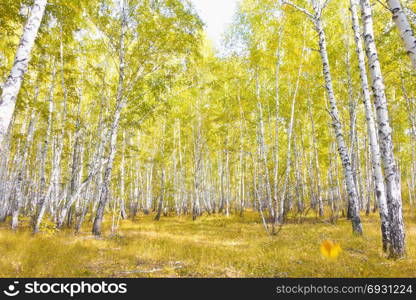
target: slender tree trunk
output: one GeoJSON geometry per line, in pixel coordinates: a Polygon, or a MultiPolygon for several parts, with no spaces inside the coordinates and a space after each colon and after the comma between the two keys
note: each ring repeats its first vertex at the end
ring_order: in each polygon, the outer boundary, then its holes
{"type": "Polygon", "coordinates": [[[157,208],[157,213],[154,220],[159,221],[161,216],[164,200],[165,186],[165,169],[166,168],[162,167],[161,172],[161,182],[160,193],[157,208]]]}
{"type": "Polygon", "coordinates": [[[125,178],[126,174],[125,167],[126,169],[125,161],[125,157],[126,139],[125,135],[126,135],[125,131],[123,131],[122,152],[122,156],[120,168],[120,214],[123,220],[127,219],[127,215],[125,205],[125,178]]]}
{"type": "Polygon", "coordinates": [[[367,147],[367,141],[366,138],[364,142],[365,160],[366,179],[365,184],[366,182],[366,213],[367,217],[370,213],[371,209],[371,193],[372,195],[371,186],[371,182],[372,174],[369,161],[369,157],[371,157],[370,152],[371,152],[370,147],[367,147]]]}
{"type": "Polygon", "coordinates": [[[266,191],[267,203],[269,210],[269,214],[273,221],[275,217],[272,202],[271,189],[269,171],[267,155],[265,140],[265,130],[263,114],[263,106],[261,100],[261,94],[259,77],[258,70],[256,70],[256,93],[259,115],[259,130],[260,154],[263,164],[265,176],[266,191]]]}
{"type": "Polygon", "coordinates": [[[244,113],[241,102],[240,89],[238,91],[238,100],[240,111],[240,140],[239,167],[239,197],[240,203],[239,212],[241,217],[242,217],[245,209],[245,172],[246,172],[244,147],[245,139],[245,120],[244,113]]]}
{"type": "Polygon", "coordinates": [[[160,156],[162,161],[161,164],[161,176],[160,191],[159,200],[157,206],[157,214],[155,218],[156,221],[159,221],[161,216],[164,201],[165,191],[165,178],[166,176],[165,165],[163,161],[165,154],[165,141],[166,121],[166,115],[162,126],[162,139],[160,149],[160,156]]]}
{"type": "Polygon", "coordinates": [[[218,212],[220,213],[224,210],[225,204],[225,196],[224,177],[224,167],[222,153],[224,151],[219,151],[218,154],[218,172],[220,183],[219,182],[220,188],[220,200],[218,212]]]}
{"type": "MultiPolygon", "coordinates": [[[[321,217],[324,215],[324,212],[322,196],[321,179],[319,165],[319,158],[317,146],[316,135],[315,124],[312,112],[310,100],[308,98],[308,107],[312,130],[313,154],[313,158],[314,162],[316,179],[317,187],[317,196],[318,212],[321,217]]],[[[313,203],[312,207],[315,208],[316,203],[313,203]]],[[[311,185],[311,189],[313,189],[312,187],[311,185]]]]}
{"type": "MultiPolygon", "coordinates": [[[[293,148],[294,158],[294,170],[296,183],[295,184],[295,188],[297,200],[297,211],[298,213],[302,213],[304,209],[303,200],[303,180],[301,174],[302,170],[301,172],[302,165],[301,167],[298,151],[297,143],[295,142],[294,142],[293,148]]],[[[295,136],[294,141],[297,141],[296,137],[295,136]]]]}
{"type": "MultiPolygon", "coordinates": [[[[62,114],[59,134],[54,138],[53,146],[54,150],[53,155],[52,170],[50,183],[48,188],[49,208],[51,214],[55,219],[57,216],[57,210],[60,199],[61,193],[61,186],[60,182],[61,178],[61,166],[63,149],[64,143],[65,131],[65,127],[67,119],[67,95],[68,95],[65,83],[64,70],[64,61],[63,42],[62,27],[61,25],[60,48],[61,79],[61,86],[63,93],[62,114]]],[[[60,114],[59,110],[57,114],[60,114]]]]}
{"type": "MultiPolygon", "coordinates": [[[[330,68],[327,51],[327,47],[325,33],[320,18],[315,18],[314,23],[319,36],[319,47],[323,68],[323,72],[326,84],[326,88],[328,95],[330,107],[329,109],[333,122],[336,138],[338,145],[338,150],[343,166],[345,179],[347,187],[348,197],[351,209],[351,219],[354,233],[362,234],[362,226],[359,214],[358,200],[352,172],[351,168],[351,164],[343,134],[341,122],[340,122],[338,109],[334,92],[330,68]]],[[[321,11],[315,11],[315,14],[320,15],[321,11]]]]}
{"type": "Polygon", "coordinates": [[[227,149],[225,150],[226,160],[226,165],[225,163],[226,171],[226,195],[227,193],[226,200],[225,204],[226,206],[225,208],[226,212],[226,216],[229,217],[230,213],[231,192],[231,179],[230,172],[229,155],[230,157],[229,150],[227,149]]]}
{"type": "MultiPolygon", "coordinates": [[[[357,132],[357,115],[356,111],[357,107],[357,102],[354,98],[353,91],[353,86],[351,74],[350,56],[349,45],[349,40],[347,36],[345,43],[346,45],[346,60],[348,84],[349,111],[350,117],[350,134],[349,132],[350,147],[349,151],[351,160],[351,165],[354,182],[359,200],[360,204],[362,201],[362,196],[359,190],[358,178],[359,174],[359,166],[358,159],[359,161],[358,152],[358,146],[356,142],[357,132]]],[[[351,215],[351,208],[348,204],[347,216],[350,217],[351,215]]]]}
{"type": "Polygon", "coordinates": [[[287,153],[286,162],[286,169],[285,178],[280,204],[279,214],[278,218],[280,223],[283,223],[284,219],[285,211],[284,212],[285,202],[287,199],[287,187],[289,183],[289,178],[291,169],[292,141],[293,130],[294,126],[295,110],[296,101],[299,88],[302,71],[303,63],[303,57],[305,52],[306,46],[306,25],[305,23],[304,36],[304,40],[301,55],[297,78],[292,100],[290,120],[288,131],[288,145],[286,155],[287,153]]]}
{"type": "Polygon", "coordinates": [[[33,226],[33,233],[38,233],[42,219],[46,209],[47,200],[47,194],[45,190],[46,186],[46,162],[49,145],[50,141],[50,137],[52,130],[52,126],[54,107],[54,101],[53,103],[56,74],[56,70],[55,65],[53,67],[51,83],[49,94],[49,112],[47,124],[47,128],[44,141],[43,147],[41,153],[40,164],[40,184],[38,196],[39,200],[37,204],[37,211],[34,219],[33,226]]]}
{"type": "MultiPolygon", "coordinates": [[[[283,25],[279,29],[279,36],[277,52],[276,59],[275,84],[275,120],[274,155],[274,168],[273,197],[274,219],[274,225],[278,223],[279,207],[278,182],[279,170],[279,110],[280,102],[279,104],[280,96],[279,89],[280,77],[281,55],[281,46],[283,34],[283,25]]],[[[272,230],[275,234],[275,227],[273,226],[272,230]]]]}
{"type": "MultiPolygon", "coordinates": [[[[16,230],[18,226],[19,213],[23,205],[24,201],[23,196],[24,198],[23,192],[25,180],[24,175],[26,171],[27,162],[29,151],[33,141],[34,136],[35,122],[36,124],[34,108],[32,110],[30,120],[28,128],[26,135],[26,141],[21,153],[21,159],[18,163],[18,168],[16,183],[16,195],[14,203],[12,208],[12,212],[11,229],[16,230]]],[[[37,87],[36,90],[35,103],[38,95],[37,87]]]]}
{"type": "Polygon", "coordinates": [[[77,111],[77,116],[75,128],[74,144],[73,147],[72,162],[69,189],[67,196],[66,202],[63,207],[58,218],[57,228],[61,228],[68,213],[77,198],[73,197],[77,190],[79,181],[82,176],[80,173],[81,148],[82,148],[81,136],[82,134],[80,118],[81,118],[82,88],[82,83],[80,83],[79,95],[79,99],[77,111]]]}
{"type": "Polygon", "coordinates": [[[253,202],[255,203],[257,202],[259,206],[258,209],[259,212],[261,217],[263,226],[267,234],[271,234],[266,220],[264,214],[264,209],[262,203],[262,199],[259,193],[258,186],[258,180],[257,171],[258,173],[257,166],[258,164],[255,159],[253,155],[252,157],[253,163],[253,187],[254,193],[253,202]]]}
{"type": "Polygon", "coordinates": [[[143,209],[145,214],[149,214],[151,207],[153,199],[153,193],[152,195],[153,189],[153,176],[154,162],[152,157],[152,161],[146,165],[146,196],[144,200],[144,205],[143,209]]]}
{"type": "MultiPolygon", "coordinates": [[[[193,199],[192,206],[192,219],[195,220],[200,214],[200,198],[202,193],[201,180],[202,158],[202,144],[201,131],[202,121],[199,109],[200,109],[199,103],[197,108],[198,112],[196,129],[194,145],[194,194],[192,198],[193,199]]],[[[227,212],[227,207],[226,210],[227,212]]]]}
{"type": "Polygon", "coordinates": [[[124,45],[127,26],[127,10],[128,0],[123,0],[122,5],[121,30],[120,41],[119,64],[119,79],[117,91],[116,107],[113,122],[110,131],[110,148],[105,170],[103,182],[101,188],[99,201],[93,226],[92,233],[97,236],[101,235],[101,227],[103,219],[105,207],[108,201],[109,195],[109,190],[113,165],[116,153],[118,131],[121,113],[126,103],[126,99],[123,93],[124,88],[125,52],[124,45]]]}

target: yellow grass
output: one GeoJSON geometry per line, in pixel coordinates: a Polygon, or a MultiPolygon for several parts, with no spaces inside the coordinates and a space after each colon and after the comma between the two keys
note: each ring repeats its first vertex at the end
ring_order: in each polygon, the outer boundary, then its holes
{"type": "Polygon", "coordinates": [[[81,234],[75,235],[70,229],[60,232],[47,229],[42,233],[32,237],[28,228],[22,228],[18,233],[12,233],[4,224],[0,229],[0,277],[416,277],[416,225],[414,216],[406,218],[407,245],[407,257],[400,260],[388,260],[381,250],[379,219],[377,213],[368,217],[362,216],[365,234],[361,237],[353,236],[349,221],[341,219],[336,226],[311,217],[299,224],[296,219],[291,219],[289,223],[283,227],[278,236],[270,237],[265,234],[257,214],[247,212],[244,217],[204,216],[193,222],[190,217],[164,217],[159,222],[153,221],[153,216],[139,216],[136,221],[123,221],[116,236],[108,234],[111,218],[107,216],[106,233],[102,238],[95,238],[89,232],[89,223],[81,234]],[[320,249],[322,242],[327,240],[340,244],[342,250],[336,259],[328,259],[321,254],[320,249]]]}

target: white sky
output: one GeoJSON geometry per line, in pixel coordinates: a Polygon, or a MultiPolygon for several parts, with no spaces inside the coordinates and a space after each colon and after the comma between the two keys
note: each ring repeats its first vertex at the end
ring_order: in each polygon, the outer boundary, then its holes
{"type": "Polygon", "coordinates": [[[204,22],[206,26],[206,31],[209,37],[213,42],[214,46],[218,49],[220,49],[222,35],[232,21],[235,12],[236,12],[238,0],[191,0],[196,8],[198,13],[204,22]]]}

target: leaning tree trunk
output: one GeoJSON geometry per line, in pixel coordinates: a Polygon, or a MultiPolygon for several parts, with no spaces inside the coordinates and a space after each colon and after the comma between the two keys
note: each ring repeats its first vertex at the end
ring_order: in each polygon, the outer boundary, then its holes
{"type": "Polygon", "coordinates": [[[372,80],[372,88],[374,93],[377,118],[379,129],[380,150],[383,163],[386,188],[387,205],[389,212],[389,218],[391,245],[389,253],[390,257],[402,257],[405,253],[405,236],[402,212],[402,202],[400,180],[397,166],[394,155],[392,135],[392,131],[388,114],[387,101],[381,68],[374,38],[372,15],[372,9],[369,0],[360,0],[362,15],[366,50],[370,72],[372,80]]]}
{"type": "Polygon", "coordinates": [[[116,111],[114,117],[113,123],[110,130],[111,131],[110,138],[110,149],[109,154],[104,173],[104,177],[100,187],[99,200],[93,225],[92,233],[97,236],[101,235],[101,227],[104,215],[104,210],[109,198],[110,190],[110,184],[112,172],[113,165],[116,153],[117,139],[118,129],[121,112],[126,102],[121,98],[119,103],[117,103],[116,111]]]}
{"type": "MultiPolygon", "coordinates": [[[[107,131],[100,112],[100,120],[98,124],[98,130],[99,140],[96,147],[95,153],[93,154],[92,161],[89,165],[89,173],[88,177],[84,180],[82,184],[78,185],[78,189],[72,195],[68,202],[69,203],[73,203],[78,197],[81,192],[85,189],[85,194],[86,198],[82,212],[76,226],[76,232],[78,232],[81,227],[87,213],[89,205],[92,200],[92,192],[91,181],[95,181],[98,191],[100,186],[101,181],[101,177],[103,166],[103,156],[109,135],[108,136],[107,131]],[[99,176],[95,176],[98,172],[99,176]]],[[[62,217],[62,211],[61,213],[61,218],[65,218],[65,216],[62,217]]]]}
{"type": "MultiPolygon", "coordinates": [[[[319,51],[321,56],[323,68],[323,72],[326,84],[326,88],[330,104],[329,111],[333,121],[333,125],[338,146],[338,151],[342,162],[348,195],[349,204],[351,208],[351,219],[354,233],[361,234],[362,232],[362,226],[359,214],[358,200],[352,172],[350,159],[348,154],[348,150],[344,138],[335,96],[333,86],[329,63],[325,33],[320,18],[314,18],[314,24],[319,36],[319,51]]],[[[315,14],[320,15],[320,11],[315,14]]]]}
{"type": "Polygon", "coordinates": [[[110,184],[113,165],[116,153],[117,139],[120,117],[122,111],[126,103],[125,97],[123,94],[124,86],[125,54],[124,43],[127,26],[127,6],[128,0],[123,0],[122,9],[120,42],[119,65],[119,79],[117,91],[116,107],[113,122],[110,131],[110,148],[102,185],[100,191],[99,201],[93,225],[92,233],[97,236],[101,235],[101,227],[103,219],[105,207],[108,201],[110,184]]]}
{"type": "Polygon", "coordinates": [[[403,9],[399,0],[387,0],[388,7],[389,7],[392,14],[393,21],[394,21],[398,28],[405,47],[408,54],[411,60],[414,69],[416,69],[416,37],[412,28],[408,20],[405,12],[403,9]]]}
{"type": "Polygon", "coordinates": [[[3,145],[2,150],[0,153],[0,222],[4,222],[6,219],[9,211],[9,207],[8,198],[9,200],[8,191],[8,179],[7,181],[8,173],[8,167],[10,159],[11,143],[11,132],[12,126],[14,122],[14,118],[13,117],[5,138],[2,143],[3,145]]]}
{"type": "Polygon", "coordinates": [[[381,227],[383,247],[384,251],[387,251],[390,241],[387,201],[384,181],[381,164],[380,151],[380,147],[377,139],[376,128],[370,93],[366,67],[365,64],[365,55],[361,39],[361,33],[359,20],[357,11],[358,1],[356,0],[351,0],[350,2],[353,28],[358,60],[358,64],[361,78],[361,84],[363,96],[363,100],[365,111],[367,127],[367,131],[369,139],[369,145],[371,153],[371,159],[374,178],[374,183],[376,198],[378,203],[381,222],[381,227]]]}
{"type": "Polygon", "coordinates": [[[0,102],[0,146],[7,132],[15,107],[16,100],[23,80],[24,74],[26,73],[30,59],[30,54],[35,42],[36,37],[42,20],[47,2],[47,0],[35,0],[30,12],[29,16],[23,31],[11,71],[3,87],[0,102]]]}

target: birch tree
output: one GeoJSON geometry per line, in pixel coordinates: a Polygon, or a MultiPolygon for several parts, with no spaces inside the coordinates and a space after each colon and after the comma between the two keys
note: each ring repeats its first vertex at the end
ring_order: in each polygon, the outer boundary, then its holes
{"type": "Polygon", "coordinates": [[[120,37],[119,60],[119,78],[116,99],[116,105],[112,124],[110,130],[110,148],[107,162],[105,168],[104,178],[100,190],[99,202],[98,205],[92,231],[94,235],[101,235],[101,227],[104,215],[105,207],[108,201],[109,195],[110,182],[112,173],[113,165],[116,153],[118,131],[121,113],[125,105],[127,100],[124,94],[125,64],[125,36],[127,28],[127,16],[128,0],[123,0],[121,6],[121,32],[120,37]]]}
{"type": "Polygon", "coordinates": [[[380,146],[377,138],[375,121],[374,117],[373,106],[371,102],[371,97],[368,79],[367,69],[365,63],[365,54],[362,42],[360,24],[358,16],[358,0],[350,0],[350,4],[354,36],[356,47],[359,69],[361,80],[361,86],[367,126],[367,134],[368,134],[374,180],[375,193],[379,207],[383,247],[384,251],[387,251],[390,243],[389,220],[385,188],[384,179],[381,165],[380,146]]]}
{"type": "Polygon", "coordinates": [[[13,66],[7,79],[3,86],[0,101],[0,147],[9,127],[15,108],[16,100],[22,84],[24,76],[27,71],[31,53],[40,25],[42,21],[47,2],[47,0],[35,0],[26,23],[23,29],[23,32],[16,53],[13,66]]]}
{"type": "Polygon", "coordinates": [[[416,69],[416,37],[412,28],[409,22],[406,14],[399,0],[386,0],[387,4],[391,11],[393,20],[396,25],[398,29],[406,50],[411,60],[414,69],[416,69]]]}
{"type": "Polygon", "coordinates": [[[329,112],[333,121],[333,125],[338,146],[338,151],[343,165],[345,180],[347,188],[349,204],[351,209],[351,219],[354,233],[362,234],[362,226],[359,214],[358,198],[353,178],[350,159],[343,133],[342,126],[340,121],[338,108],[333,85],[330,67],[327,51],[327,45],[325,33],[321,17],[324,9],[328,3],[328,1],[323,2],[320,0],[312,0],[313,13],[304,8],[296,5],[289,1],[284,0],[283,3],[286,3],[305,14],[313,23],[316,31],[319,37],[319,50],[322,62],[323,71],[329,103],[329,112]]]}
{"type": "MultiPolygon", "coordinates": [[[[306,25],[304,28],[303,40],[303,44],[301,53],[300,64],[298,70],[297,78],[294,89],[292,97],[291,111],[288,132],[288,142],[286,162],[286,170],[285,179],[283,187],[279,213],[279,220],[281,224],[283,222],[284,214],[284,205],[286,200],[287,194],[287,189],[291,167],[291,158],[292,150],[291,152],[292,144],[292,138],[294,125],[295,113],[295,107],[298,94],[301,77],[303,64],[303,58],[305,54],[306,46],[306,25]]],[[[323,215],[323,211],[320,210],[320,214],[323,215]]]]}
{"type": "Polygon", "coordinates": [[[383,164],[386,189],[387,204],[389,212],[390,238],[391,246],[388,252],[391,257],[402,257],[405,253],[405,236],[402,209],[402,202],[400,180],[393,149],[392,129],[390,124],[385,87],[377,50],[373,28],[372,13],[372,9],[369,0],[360,0],[363,25],[363,31],[369,68],[372,81],[372,88],[374,95],[379,133],[380,151],[383,164]]]}

